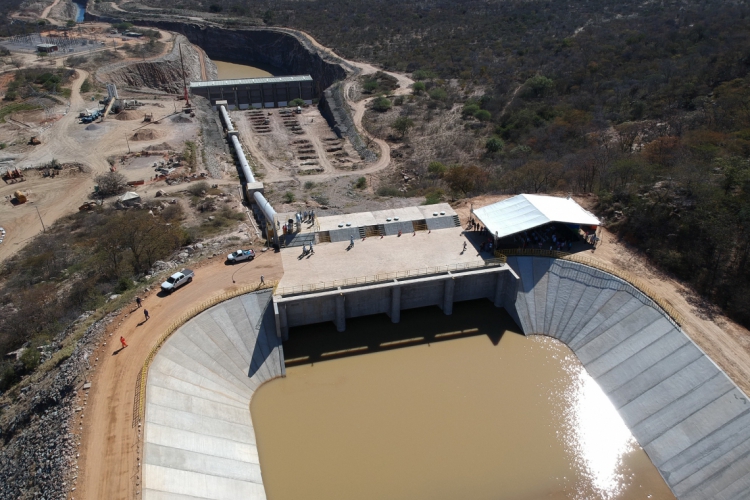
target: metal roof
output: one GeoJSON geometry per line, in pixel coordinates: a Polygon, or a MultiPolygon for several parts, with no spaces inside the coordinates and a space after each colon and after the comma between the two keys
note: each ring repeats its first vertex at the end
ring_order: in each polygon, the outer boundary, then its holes
{"type": "Polygon", "coordinates": [[[474,214],[490,232],[500,238],[540,226],[552,222],[598,226],[601,222],[594,215],[584,209],[572,199],[548,196],[522,194],[512,198],[474,210],[474,214]]]}
{"type": "Polygon", "coordinates": [[[257,78],[235,79],[223,80],[201,81],[190,82],[190,87],[195,88],[219,86],[246,85],[257,84],[264,84],[283,83],[307,81],[312,81],[312,77],[309,75],[298,75],[294,76],[273,77],[257,78]]]}

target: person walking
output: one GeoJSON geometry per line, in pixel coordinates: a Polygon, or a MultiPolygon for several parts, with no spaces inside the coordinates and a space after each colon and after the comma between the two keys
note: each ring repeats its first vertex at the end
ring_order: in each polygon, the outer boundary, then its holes
{"type": "Polygon", "coordinates": [[[352,234],[350,237],[350,247],[353,248],[354,244],[354,239],[352,234]]]}
{"type": "Polygon", "coordinates": [[[128,346],[123,336],[121,336],[120,339],[121,344],[123,349],[127,347],[129,347],[128,346]]]}
{"type": "Polygon", "coordinates": [[[260,277],[260,281],[261,285],[265,284],[264,276],[262,274],[260,277]]]}
{"type": "Polygon", "coordinates": [[[313,241],[311,241],[310,244],[310,253],[311,255],[314,254],[313,243],[313,241]]]}
{"type": "Polygon", "coordinates": [[[463,251],[466,251],[467,247],[467,243],[468,242],[464,241],[463,246],[463,251]]]}
{"type": "Polygon", "coordinates": [[[137,306],[137,308],[141,308],[142,306],[142,299],[140,297],[136,297],[135,299],[137,306]]]}
{"type": "Polygon", "coordinates": [[[147,309],[144,309],[144,314],[146,322],[149,318],[150,318],[149,313],[147,309]]]}

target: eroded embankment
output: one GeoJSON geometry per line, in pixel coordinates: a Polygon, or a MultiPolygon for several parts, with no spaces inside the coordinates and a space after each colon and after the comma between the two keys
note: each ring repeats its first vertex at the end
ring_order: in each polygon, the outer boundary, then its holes
{"type": "MultiPolygon", "coordinates": [[[[172,50],[164,56],[144,61],[129,61],[116,63],[102,67],[97,71],[96,78],[103,82],[115,83],[118,87],[149,88],[177,94],[182,93],[183,89],[183,80],[182,65],[184,64],[185,77],[186,81],[195,80],[202,80],[201,63],[201,56],[198,49],[189,43],[185,36],[177,35],[172,50]],[[182,53],[182,63],[180,59],[180,49],[182,53]]],[[[204,58],[207,75],[210,79],[217,79],[216,66],[204,58]]]]}

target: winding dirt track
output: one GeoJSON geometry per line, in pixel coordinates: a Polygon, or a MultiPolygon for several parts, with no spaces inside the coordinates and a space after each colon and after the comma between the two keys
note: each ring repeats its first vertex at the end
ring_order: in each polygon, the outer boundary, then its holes
{"type": "MultiPolygon", "coordinates": [[[[250,263],[233,266],[226,265],[220,256],[194,268],[196,276],[194,281],[168,296],[160,297],[154,291],[144,297],[144,306],[152,317],[145,323],[143,311],[132,307],[127,308],[113,321],[103,339],[105,343],[91,357],[93,372],[90,379],[92,383],[82,423],[79,472],[76,488],[69,496],[78,499],[105,500],[132,499],[139,488],[139,441],[138,428],[133,426],[135,385],[143,363],[154,344],[167,328],[187,310],[213,297],[246,284],[258,283],[262,274],[266,280],[278,279],[283,275],[280,254],[269,252],[261,254],[250,263]],[[120,350],[119,336],[125,336],[128,347],[120,350]],[[232,276],[238,283],[232,283],[232,276]]],[[[77,421],[70,432],[80,433],[77,421]]]]}

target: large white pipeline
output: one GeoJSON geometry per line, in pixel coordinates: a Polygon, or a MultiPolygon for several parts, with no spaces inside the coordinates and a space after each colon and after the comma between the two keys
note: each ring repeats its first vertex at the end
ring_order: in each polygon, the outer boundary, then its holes
{"type": "Polygon", "coordinates": [[[231,120],[226,109],[224,105],[220,105],[220,113],[223,119],[229,133],[230,133],[234,132],[234,128],[232,124],[231,120]]]}
{"type": "MultiPolygon", "coordinates": [[[[251,169],[243,151],[241,145],[237,136],[233,134],[229,135],[240,165],[240,167],[246,183],[254,183],[255,179],[251,169]]],[[[267,220],[272,224],[274,223],[276,212],[275,211],[262,193],[256,191],[253,196],[256,202],[263,212],[267,220]]],[[[222,113],[225,115],[225,122],[230,123],[223,106],[221,106],[222,113]]]]}
{"type": "Polygon", "coordinates": [[[231,135],[230,138],[233,145],[240,164],[240,167],[247,183],[254,183],[255,181],[254,176],[245,156],[238,138],[236,135],[231,135]]]}

